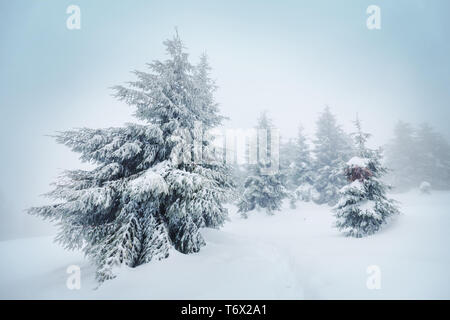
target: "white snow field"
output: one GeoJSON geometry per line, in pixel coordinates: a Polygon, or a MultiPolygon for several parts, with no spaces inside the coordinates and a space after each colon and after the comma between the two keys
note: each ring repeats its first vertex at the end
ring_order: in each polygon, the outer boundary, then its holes
{"type": "Polygon", "coordinates": [[[393,196],[401,202],[402,215],[391,225],[375,235],[363,239],[346,238],[332,227],[333,219],[329,206],[318,206],[311,203],[300,203],[296,210],[286,209],[269,217],[263,212],[251,212],[248,219],[241,219],[233,208],[229,222],[220,230],[202,230],[208,245],[197,254],[185,255],[173,251],[168,259],[147,264],[134,269],[122,268],[116,279],[106,282],[97,289],[94,279],[94,270],[79,252],[68,252],[52,242],[51,237],[33,238],[0,242],[0,299],[7,299],[193,299],[450,299],[450,192],[433,191],[430,196],[414,191],[393,196]],[[69,265],[78,265],[81,269],[81,290],[69,290],[66,285],[67,276],[66,270],[69,265]],[[379,266],[381,289],[369,289],[366,283],[371,274],[367,274],[367,268],[374,265],[379,266]]]}

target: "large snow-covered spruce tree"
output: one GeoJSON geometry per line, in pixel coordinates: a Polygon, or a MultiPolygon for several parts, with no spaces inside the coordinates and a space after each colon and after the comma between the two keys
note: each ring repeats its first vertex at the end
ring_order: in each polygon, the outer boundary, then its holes
{"type": "Polygon", "coordinates": [[[123,265],[134,267],[150,261],[167,258],[172,247],[183,253],[198,252],[205,242],[198,229],[204,227],[220,227],[226,218],[227,211],[222,204],[231,185],[227,167],[221,162],[215,160],[210,139],[205,131],[221,123],[222,118],[213,97],[215,87],[209,76],[209,68],[206,57],[202,57],[199,66],[191,65],[178,34],[172,40],[164,41],[169,57],[166,61],[155,61],[148,65],[150,72],[134,71],[138,80],[114,88],[117,98],[134,107],[136,118],[145,121],[144,125],[130,124],[119,128],[97,129],[84,128],[56,134],[56,141],[80,153],[82,160],[96,164],[96,168],[90,171],[76,170],[64,172],[48,196],[58,201],[54,204],[30,209],[31,213],[59,223],[60,230],[56,240],[69,249],[81,249],[97,266],[97,277],[100,282],[114,277],[113,267],[123,265]]]}
{"type": "Polygon", "coordinates": [[[344,171],[348,184],[340,189],[340,199],[334,210],[336,218],[336,227],[346,235],[359,238],[365,236],[375,233],[395,215],[398,214],[398,209],[393,200],[387,199],[386,192],[390,188],[381,181],[382,176],[386,173],[387,169],[381,165],[381,150],[371,150],[366,147],[366,142],[370,135],[361,131],[361,122],[357,119],[355,123],[357,131],[353,134],[357,155],[348,161],[344,171]]]}
{"type": "Polygon", "coordinates": [[[274,164],[269,162],[274,160],[274,155],[279,150],[271,150],[269,146],[265,151],[264,144],[258,141],[263,138],[262,135],[266,135],[268,141],[267,146],[273,145],[270,140],[276,138],[271,136],[271,130],[273,127],[270,120],[264,112],[259,119],[257,127],[258,131],[257,144],[257,163],[249,165],[249,174],[244,183],[244,190],[242,195],[237,204],[240,212],[243,217],[247,217],[247,212],[257,209],[264,209],[269,214],[273,214],[273,210],[281,210],[282,201],[287,195],[285,184],[285,178],[278,168],[273,168],[276,170],[266,170],[274,164]],[[265,152],[267,156],[260,156],[265,152]]]}
{"type": "Polygon", "coordinates": [[[314,141],[315,169],[314,193],[313,200],[320,205],[326,203],[330,205],[335,205],[338,200],[339,189],[345,185],[345,178],[341,175],[342,168],[345,163],[353,154],[353,149],[351,141],[348,136],[337,123],[335,116],[331,112],[328,105],[321,114],[317,122],[317,128],[316,137],[314,141]]]}

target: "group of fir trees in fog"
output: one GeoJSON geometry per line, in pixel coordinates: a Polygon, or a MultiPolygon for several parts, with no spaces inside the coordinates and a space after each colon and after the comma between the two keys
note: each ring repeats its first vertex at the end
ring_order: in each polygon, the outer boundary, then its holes
{"type": "MultiPolygon", "coordinates": [[[[101,129],[85,128],[57,133],[55,140],[79,153],[81,160],[95,164],[94,170],[66,170],[54,184],[54,189],[46,195],[55,201],[49,205],[31,208],[30,213],[58,223],[60,230],[56,240],[68,249],[81,249],[97,267],[97,277],[100,282],[114,277],[114,268],[123,265],[132,267],[168,257],[171,248],[187,254],[199,251],[205,242],[199,230],[204,227],[219,228],[227,218],[226,202],[234,201],[243,216],[255,209],[262,209],[270,213],[280,210],[285,199],[293,206],[299,201],[312,201],[333,206],[338,228],[348,235],[359,237],[374,233],[398,211],[393,202],[386,197],[387,186],[381,180],[387,169],[383,166],[381,150],[369,150],[365,144],[368,135],[362,132],[360,121],[356,122],[356,131],[353,135],[345,134],[328,107],[320,114],[314,139],[310,144],[300,127],[297,137],[280,146],[280,150],[257,150],[257,154],[279,152],[279,168],[273,170],[270,156],[242,167],[230,166],[221,158],[208,130],[221,125],[223,118],[214,99],[215,85],[209,74],[210,70],[206,57],[202,56],[198,65],[192,65],[177,33],[173,39],[164,42],[169,59],[148,64],[148,71],[134,71],[136,80],[114,88],[116,97],[134,108],[134,116],[145,124],[128,124],[124,127],[101,129]]],[[[424,179],[439,189],[448,187],[450,150],[446,141],[426,125],[414,131],[408,124],[400,123],[396,126],[395,136],[388,148],[388,164],[394,171],[393,180],[396,185],[413,186],[424,179]]],[[[274,127],[267,115],[263,114],[256,125],[257,129],[268,132],[274,127]]],[[[272,146],[271,140],[280,138],[269,134],[265,145],[272,146]]]]}
{"type": "MultiPolygon", "coordinates": [[[[281,194],[271,197],[278,198],[282,195],[290,199],[291,205],[294,208],[297,201],[312,201],[318,204],[327,204],[334,207],[342,197],[340,189],[349,183],[345,173],[349,160],[358,155],[360,144],[353,140],[355,133],[348,134],[342,130],[328,106],[319,114],[316,124],[315,136],[308,140],[300,125],[297,137],[280,144],[280,171],[278,180],[284,185],[285,189],[279,188],[281,194]]],[[[444,137],[433,129],[429,124],[423,123],[416,129],[407,123],[400,121],[395,126],[393,138],[384,147],[377,150],[379,162],[385,168],[379,171],[387,185],[385,187],[396,192],[406,191],[424,184],[433,189],[450,189],[450,145],[444,137]]],[[[356,131],[362,130],[359,118],[355,123],[356,131]]],[[[242,170],[233,170],[242,176],[242,170]]],[[[246,181],[238,176],[237,181],[246,181]]],[[[263,202],[258,207],[265,208],[263,202]]],[[[269,213],[274,208],[269,208],[269,213]]]]}
{"type": "Polygon", "coordinates": [[[429,124],[425,123],[415,128],[410,124],[405,122],[399,121],[394,128],[394,137],[388,144],[386,148],[386,164],[392,170],[388,177],[388,181],[399,191],[404,191],[419,186],[422,182],[426,182],[434,189],[450,189],[450,145],[446,139],[432,128],[429,124]]]}
{"type": "MultiPolygon", "coordinates": [[[[382,178],[388,171],[382,163],[382,149],[374,150],[367,148],[366,142],[370,135],[362,131],[360,119],[355,120],[355,132],[349,134],[345,133],[337,123],[335,117],[327,106],[318,117],[316,135],[312,142],[312,146],[309,145],[301,127],[296,139],[290,139],[280,147],[280,167],[278,172],[273,174],[262,173],[260,169],[261,164],[255,165],[248,165],[247,178],[244,182],[243,194],[238,202],[239,210],[246,218],[247,212],[257,208],[265,209],[269,214],[281,208],[282,200],[286,198],[290,200],[291,207],[295,207],[297,201],[312,201],[318,204],[327,204],[333,207],[336,218],[336,227],[347,235],[357,237],[373,234],[399,212],[394,201],[387,198],[386,194],[390,187],[383,182],[382,178]]],[[[264,113],[258,125],[259,129],[263,123],[270,123],[264,113]]]]}

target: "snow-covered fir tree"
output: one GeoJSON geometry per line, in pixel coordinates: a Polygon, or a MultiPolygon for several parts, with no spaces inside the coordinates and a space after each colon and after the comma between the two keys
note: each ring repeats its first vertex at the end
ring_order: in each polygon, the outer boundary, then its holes
{"type": "Polygon", "coordinates": [[[450,189],[450,145],[444,137],[427,123],[420,124],[417,129],[410,124],[399,120],[394,129],[394,136],[386,148],[386,152],[387,164],[391,171],[387,178],[390,183],[394,186],[396,191],[405,191],[411,188],[418,188],[422,182],[428,182],[431,188],[438,189],[450,189]]]}
{"type": "Polygon", "coordinates": [[[386,165],[392,170],[387,176],[387,180],[394,186],[396,191],[404,191],[414,186],[418,186],[421,181],[417,174],[419,153],[417,146],[415,135],[415,130],[411,124],[402,121],[398,121],[395,126],[394,131],[394,136],[386,148],[386,165]]]}
{"type": "Polygon", "coordinates": [[[310,201],[312,188],[315,180],[313,166],[313,161],[311,154],[310,147],[303,131],[303,127],[299,125],[297,138],[294,145],[294,157],[290,169],[290,175],[289,179],[294,187],[294,194],[295,200],[310,201]]]}
{"type": "Polygon", "coordinates": [[[239,211],[243,217],[247,217],[247,212],[257,209],[264,209],[268,214],[272,214],[274,210],[281,210],[282,200],[288,195],[285,186],[284,177],[280,170],[266,170],[271,167],[272,153],[277,151],[270,148],[272,136],[271,135],[271,130],[273,127],[270,120],[264,112],[259,119],[257,127],[258,131],[257,144],[257,163],[249,165],[249,175],[246,179],[244,185],[244,191],[241,198],[238,202],[239,211]],[[260,143],[260,139],[263,139],[262,134],[267,135],[267,150],[263,150],[263,144],[260,143]],[[266,156],[260,156],[264,151],[266,156]]]}
{"type": "Polygon", "coordinates": [[[310,147],[307,142],[306,136],[303,132],[303,128],[301,125],[298,130],[298,135],[294,147],[294,160],[292,166],[292,178],[291,176],[292,181],[295,186],[299,186],[303,184],[312,184],[314,180],[314,175],[312,169],[313,165],[313,161],[311,156],[310,147]]]}
{"type": "Polygon", "coordinates": [[[317,128],[316,137],[314,141],[315,171],[314,191],[312,197],[315,202],[319,204],[327,203],[330,205],[335,205],[338,199],[339,190],[345,183],[345,179],[341,174],[344,163],[353,156],[353,146],[349,137],[341,128],[337,123],[335,116],[331,112],[328,105],[320,115],[317,124],[317,128]]]}
{"type": "Polygon", "coordinates": [[[232,178],[234,185],[234,187],[231,193],[230,198],[232,199],[231,202],[235,202],[239,200],[245,189],[245,187],[244,187],[246,179],[248,175],[248,169],[249,171],[248,165],[232,164],[233,165],[229,165],[232,178]]]}
{"type": "Polygon", "coordinates": [[[221,162],[215,160],[207,130],[219,124],[222,120],[213,96],[215,87],[209,76],[209,68],[206,57],[202,57],[199,66],[193,66],[189,61],[181,40],[177,33],[174,38],[164,42],[169,58],[164,61],[154,61],[147,72],[135,71],[136,80],[125,86],[115,86],[116,97],[135,108],[135,116],[146,124],[128,124],[124,127],[101,129],[81,129],[62,132],[56,135],[56,141],[81,154],[81,160],[97,165],[95,169],[89,171],[81,170],[66,171],[55,184],[55,189],[47,195],[58,202],[54,204],[30,209],[30,213],[58,222],[60,230],[56,240],[68,249],[81,249],[97,265],[97,278],[100,282],[114,277],[113,268],[122,265],[133,267],[155,260],[166,258],[171,247],[183,253],[197,252],[206,243],[198,230],[203,227],[215,228],[222,225],[227,215],[227,211],[222,204],[226,199],[231,184],[227,167],[221,162]]]}
{"type": "Polygon", "coordinates": [[[417,167],[415,172],[419,182],[419,185],[427,181],[430,185],[429,188],[440,189],[450,189],[450,145],[446,139],[441,134],[437,132],[428,123],[422,123],[419,127],[416,133],[416,151],[417,149],[416,159],[417,167]]]}
{"type": "Polygon", "coordinates": [[[295,151],[296,146],[295,139],[290,138],[284,142],[280,138],[280,151],[279,155],[280,159],[279,165],[279,169],[282,176],[287,195],[286,195],[290,202],[291,208],[296,208],[297,196],[295,192],[296,187],[292,178],[295,159],[296,158],[295,151]]]}
{"type": "Polygon", "coordinates": [[[298,131],[298,136],[294,139],[290,139],[285,143],[281,145],[280,152],[280,166],[286,171],[287,179],[287,184],[290,189],[295,189],[299,186],[305,184],[313,184],[314,180],[313,165],[310,148],[303,130],[303,126],[299,126],[298,131]]]}
{"type": "Polygon", "coordinates": [[[296,142],[294,138],[290,138],[285,141],[282,139],[280,139],[280,151],[279,155],[280,159],[280,170],[286,178],[285,185],[288,190],[295,190],[295,185],[292,176],[293,169],[296,156],[296,142]]]}
{"type": "Polygon", "coordinates": [[[299,125],[297,138],[288,140],[280,145],[280,169],[285,178],[285,184],[288,191],[288,196],[292,208],[295,208],[297,201],[310,201],[314,180],[313,160],[311,154],[310,148],[305,135],[303,132],[303,127],[299,125]]]}
{"type": "Polygon", "coordinates": [[[366,142],[370,135],[361,131],[361,122],[357,119],[355,123],[357,131],[353,134],[357,155],[348,161],[344,171],[348,184],[340,189],[340,199],[334,210],[336,218],[336,227],[346,235],[359,238],[365,236],[370,235],[376,232],[394,216],[398,214],[398,209],[393,200],[387,198],[386,193],[389,187],[381,181],[382,176],[387,172],[386,168],[382,166],[381,161],[382,155],[380,150],[371,150],[366,147],[366,142]]]}

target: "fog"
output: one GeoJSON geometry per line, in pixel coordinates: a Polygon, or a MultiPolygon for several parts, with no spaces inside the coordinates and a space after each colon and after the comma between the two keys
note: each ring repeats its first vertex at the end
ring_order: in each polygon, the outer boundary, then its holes
{"type": "Polygon", "coordinates": [[[79,127],[108,127],[136,121],[132,116],[133,109],[111,97],[111,86],[133,80],[130,70],[145,68],[145,63],[164,58],[163,40],[172,36],[176,26],[194,62],[205,51],[208,55],[218,87],[216,98],[223,114],[229,118],[224,127],[246,129],[254,126],[260,112],[266,109],[284,138],[295,136],[299,124],[303,125],[309,137],[313,137],[317,115],[328,104],[345,131],[352,131],[352,122],[357,112],[366,130],[374,135],[371,144],[378,146],[386,144],[392,136],[395,124],[399,119],[416,125],[427,121],[448,140],[450,133],[448,126],[450,89],[450,45],[448,41],[450,22],[446,16],[450,8],[449,1],[375,1],[381,9],[381,30],[369,30],[366,26],[366,9],[373,1],[194,1],[76,1],[81,10],[81,30],[66,29],[66,8],[72,1],[19,1],[0,3],[0,151],[0,240],[54,233],[51,225],[25,213],[26,208],[47,203],[40,195],[50,190],[49,185],[63,169],[88,167],[78,160],[78,155],[59,145],[49,136],[56,131],[79,127]]]}

